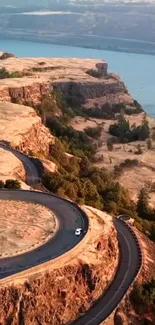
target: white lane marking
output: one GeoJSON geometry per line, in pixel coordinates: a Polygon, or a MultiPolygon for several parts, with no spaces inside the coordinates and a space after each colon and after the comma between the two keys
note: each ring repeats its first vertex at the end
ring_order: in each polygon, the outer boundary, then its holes
{"type": "MultiPolygon", "coordinates": [[[[119,291],[120,290],[120,286],[113,296],[106,306],[98,313],[95,315],[97,316],[91,317],[91,320],[84,324],[87,325],[91,323],[93,319],[95,319],[103,312],[106,307],[107,309],[107,306],[109,306],[111,302],[112,302],[119,291]]],[[[129,266],[131,263],[131,252],[129,244],[126,238],[121,230],[119,230],[119,231],[123,236],[126,242],[129,252],[129,266]]],[[[128,275],[128,269],[127,272],[126,272],[123,280],[121,284],[121,288],[124,283],[128,275]]]]}

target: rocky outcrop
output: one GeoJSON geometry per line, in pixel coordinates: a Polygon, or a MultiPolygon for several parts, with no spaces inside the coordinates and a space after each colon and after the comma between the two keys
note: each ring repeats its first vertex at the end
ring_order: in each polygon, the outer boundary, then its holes
{"type": "MultiPolygon", "coordinates": [[[[35,111],[30,107],[10,103],[6,103],[0,102],[0,141],[9,144],[13,147],[19,150],[32,155],[35,153],[40,157],[44,157],[48,156],[50,144],[54,143],[54,137],[50,133],[48,129],[42,124],[41,119],[37,115],[35,111]]],[[[27,185],[24,183],[26,179],[24,167],[18,158],[12,153],[0,147],[0,180],[6,181],[8,179],[17,179],[20,181],[22,188],[27,188],[27,185]]],[[[52,169],[52,162],[48,169],[52,169]]],[[[54,171],[54,165],[53,168],[54,171]]]]}
{"type": "Polygon", "coordinates": [[[49,148],[50,144],[54,142],[54,137],[50,133],[48,129],[44,127],[39,116],[37,116],[36,112],[31,107],[9,103],[4,103],[0,102],[0,140],[8,143],[12,146],[24,152],[30,153],[31,152],[36,152],[41,153],[45,156],[47,156],[49,152],[49,148]]]}
{"type": "Polygon", "coordinates": [[[29,129],[29,131],[24,134],[21,140],[18,145],[15,146],[18,150],[28,154],[39,153],[44,155],[45,157],[48,156],[49,152],[49,148],[50,144],[54,143],[54,137],[50,134],[49,130],[45,127],[43,125],[41,121],[38,122],[29,129]]]}
{"type": "Polygon", "coordinates": [[[92,208],[85,207],[86,211],[89,215],[90,219],[90,229],[84,240],[74,251],[69,253],[64,257],[62,256],[52,264],[48,263],[46,266],[46,273],[41,264],[38,269],[39,273],[30,276],[28,270],[23,279],[13,277],[14,285],[9,285],[8,279],[6,287],[5,280],[1,282],[0,297],[0,323],[4,325],[8,324],[8,320],[12,321],[12,325],[22,324],[27,325],[37,324],[48,325],[54,325],[65,324],[75,319],[87,310],[93,303],[106,289],[114,275],[118,261],[118,248],[116,231],[112,223],[111,217],[102,212],[92,208]]]}
{"type": "Polygon", "coordinates": [[[45,94],[50,94],[51,90],[50,85],[48,82],[44,82],[40,83],[35,80],[32,83],[30,79],[27,85],[26,79],[22,86],[23,79],[20,84],[20,81],[19,84],[14,86],[14,87],[10,85],[2,87],[0,87],[0,101],[2,102],[6,102],[6,101],[10,102],[23,104],[36,105],[40,103],[41,101],[42,96],[47,95],[45,94]]]}
{"type": "Polygon", "coordinates": [[[8,179],[19,179],[23,181],[25,181],[26,176],[25,175],[25,171],[23,166],[19,159],[12,154],[12,153],[1,148],[0,149],[0,180],[5,181],[8,179]]]}
{"type": "Polygon", "coordinates": [[[116,94],[120,92],[127,92],[127,91],[123,83],[123,82],[116,80],[111,77],[112,78],[103,80],[102,79],[98,80],[86,81],[88,80],[79,82],[78,80],[76,81],[62,81],[54,82],[53,85],[55,89],[63,93],[64,97],[66,97],[66,99],[71,91],[72,95],[72,96],[76,96],[82,98],[84,102],[88,99],[92,99],[101,97],[101,95],[103,96],[111,94],[111,93],[116,94]]]}
{"type": "Polygon", "coordinates": [[[127,317],[126,316],[123,312],[119,311],[115,314],[114,320],[114,324],[117,325],[128,325],[127,317]]]}
{"type": "Polygon", "coordinates": [[[33,84],[17,88],[12,88],[14,87],[8,88],[8,98],[10,98],[10,101],[14,101],[13,102],[17,100],[22,103],[26,104],[31,103],[36,105],[36,104],[40,103],[42,96],[43,96],[50,93],[51,91],[50,85],[47,83],[33,83],[33,84]]]}
{"type": "Polygon", "coordinates": [[[135,104],[127,89],[124,84],[116,74],[109,74],[107,71],[107,63],[101,60],[81,59],[58,59],[54,58],[52,59],[40,58],[26,59],[10,58],[6,60],[3,60],[1,66],[12,72],[17,71],[22,71],[26,74],[30,74],[28,76],[20,78],[6,79],[0,80],[0,101],[9,101],[27,104],[28,103],[35,105],[39,103],[43,95],[52,93],[53,89],[62,93],[63,97],[67,100],[71,98],[75,101],[77,101],[81,104],[87,106],[87,108],[92,108],[97,103],[101,107],[107,103],[114,106],[117,103],[123,103],[135,108],[135,104]]]}

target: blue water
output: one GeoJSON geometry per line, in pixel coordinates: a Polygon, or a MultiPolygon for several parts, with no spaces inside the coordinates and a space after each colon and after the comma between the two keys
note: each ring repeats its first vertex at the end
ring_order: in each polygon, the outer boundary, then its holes
{"type": "Polygon", "coordinates": [[[109,51],[90,49],[79,48],[66,46],[62,46],[43,43],[38,43],[25,41],[7,40],[0,40],[0,50],[2,50],[14,53],[20,57],[71,57],[86,58],[90,58],[103,59],[107,61],[109,66],[109,71],[118,73],[127,86],[133,98],[139,101],[144,108],[150,116],[155,117],[155,56],[120,52],[109,51]]]}

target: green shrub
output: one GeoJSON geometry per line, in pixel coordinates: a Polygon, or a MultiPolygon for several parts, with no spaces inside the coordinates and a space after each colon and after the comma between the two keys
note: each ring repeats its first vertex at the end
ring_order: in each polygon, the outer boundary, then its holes
{"type": "Polygon", "coordinates": [[[141,304],[142,306],[143,304],[143,309],[144,307],[146,311],[150,309],[152,307],[155,311],[155,278],[153,278],[153,279],[141,285],[137,284],[134,285],[134,288],[132,292],[131,297],[132,300],[136,306],[136,308],[139,308],[141,304]]]}
{"type": "Polygon", "coordinates": [[[4,60],[8,58],[15,57],[15,55],[11,53],[5,52],[1,55],[0,56],[0,60],[4,60]]]}
{"type": "Polygon", "coordinates": [[[38,63],[40,66],[45,65],[47,63],[43,61],[42,61],[38,63]]]}
{"type": "Polygon", "coordinates": [[[122,116],[120,116],[117,123],[110,125],[109,129],[109,133],[114,136],[119,138],[120,142],[124,143],[129,142],[135,141],[139,140],[144,141],[148,138],[149,138],[150,132],[148,122],[146,118],[147,117],[144,117],[141,125],[137,126],[134,124],[130,127],[129,121],[125,120],[126,119],[122,116]]]}
{"type": "Polygon", "coordinates": [[[137,145],[137,149],[134,153],[138,155],[144,154],[143,153],[143,152],[142,148],[140,144],[137,145]]]}
{"type": "Polygon", "coordinates": [[[1,179],[0,182],[0,188],[4,188],[4,183],[1,179]]]}
{"type": "Polygon", "coordinates": [[[20,78],[24,76],[28,76],[32,75],[31,73],[27,71],[23,71],[19,72],[19,71],[10,72],[4,67],[2,68],[0,68],[0,79],[13,78],[20,78]]]}
{"type": "Polygon", "coordinates": [[[107,141],[107,147],[109,151],[113,151],[113,143],[112,138],[108,138],[107,141]]]}
{"type": "Polygon", "coordinates": [[[103,72],[98,70],[92,69],[91,69],[86,72],[86,73],[93,77],[98,78],[102,78],[103,76],[103,72]]]}
{"type": "Polygon", "coordinates": [[[68,145],[68,151],[72,154],[81,157],[81,153],[89,157],[91,157],[95,152],[95,148],[88,136],[82,131],[77,131],[70,126],[64,125],[61,120],[62,119],[58,118],[54,117],[55,118],[50,119],[50,121],[47,126],[50,126],[51,133],[55,135],[61,140],[65,140],[65,141],[68,145]]]}
{"type": "Polygon", "coordinates": [[[117,177],[121,175],[124,170],[125,169],[126,169],[139,166],[140,164],[140,162],[136,159],[126,159],[118,165],[115,165],[114,170],[115,175],[117,175],[117,177]]]}
{"type": "Polygon", "coordinates": [[[9,179],[7,180],[6,181],[4,187],[4,188],[11,189],[20,189],[21,187],[20,182],[17,180],[9,179]]]}
{"type": "Polygon", "coordinates": [[[94,128],[92,127],[88,127],[84,129],[84,132],[90,137],[97,139],[101,136],[102,128],[99,126],[95,127],[94,128]]]}
{"type": "Polygon", "coordinates": [[[0,79],[3,79],[11,77],[10,76],[9,72],[5,69],[7,68],[0,68],[0,79]]]}

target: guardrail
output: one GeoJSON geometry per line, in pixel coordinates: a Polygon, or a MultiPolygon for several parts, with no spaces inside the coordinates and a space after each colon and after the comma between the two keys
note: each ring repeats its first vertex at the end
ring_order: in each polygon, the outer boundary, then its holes
{"type": "MultiPolygon", "coordinates": [[[[120,302],[118,303],[113,311],[101,324],[106,324],[108,319],[110,319],[112,314],[115,312],[122,300],[123,299],[125,298],[128,292],[129,288],[131,288],[134,283],[138,277],[141,271],[143,264],[143,255],[141,245],[136,234],[132,228],[123,218],[124,215],[121,215],[116,218],[123,223],[128,229],[134,238],[139,252],[139,262],[137,268],[137,272],[136,276],[132,279],[129,287],[127,291],[124,295],[120,302]]],[[[121,247],[120,249],[120,254],[121,252],[121,247]]]]}
{"type": "MultiPolygon", "coordinates": [[[[139,240],[135,232],[131,226],[120,216],[118,219],[127,227],[132,234],[132,235],[134,238],[136,242],[137,247],[139,252],[139,262],[138,273],[136,277],[136,279],[139,274],[139,272],[140,272],[143,265],[143,255],[141,245],[139,240]]],[[[135,277],[134,280],[135,282],[135,277]]]]}

